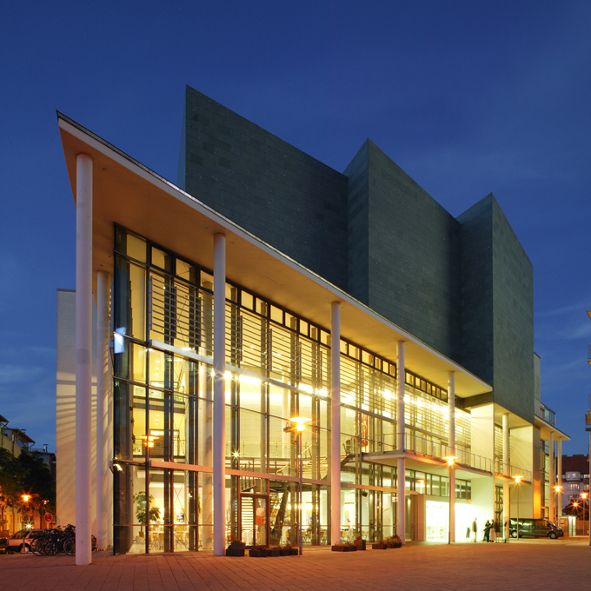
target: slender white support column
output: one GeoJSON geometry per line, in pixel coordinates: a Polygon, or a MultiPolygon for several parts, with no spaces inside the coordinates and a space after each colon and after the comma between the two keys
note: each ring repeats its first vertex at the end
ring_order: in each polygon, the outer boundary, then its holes
{"type": "Polygon", "coordinates": [[[340,452],[341,448],[340,405],[340,341],[341,337],[340,316],[340,302],[332,302],[331,307],[331,463],[330,472],[331,492],[330,496],[331,508],[331,544],[338,544],[341,540],[341,463],[340,452]]]}
{"type": "Polygon", "coordinates": [[[225,293],[226,269],[225,236],[221,234],[215,234],[214,239],[214,347],[213,358],[215,375],[214,380],[214,391],[213,468],[214,555],[221,556],[225,554],[225,414],[225,293]]]}
{"type": "MultiPolygon", "coordinates": [[[[503,451],[502,466],[503,475],[507,476],[511,476],[510,462],[509,415],[508,413],[504,413],[502,417],[502,447],[503,451]]],[[[510,504],[510,485],[509,481],[504,481],[503,488],[503,534],[506,540],[509,536],[510,504]]]]}
{"type": "Polygon", "coordinates": [[[562,440],[558,438],[557,443],[557,483],[560,487],[560,492],[556,495],[557,499],[557,517],[556,522],[558,523],[559,518],[562,513],[562,504],[563,506],[562,497],[563,488],[562,479],[562,440]]]}
{"type": "Polygon", "coordinates": [[[93,161],[87,154],[78,154],[76,158],[76,301],[75,324],[76,374],[76,553],[75,561],[77,565],[88,565],[92,562],[91,547],[90,516],[91,416],[92,348],[92,209],[93,187],[93,161]]]}
{"type": "Polygon", "coordinates": [[[455,372],[450,370],[448,378],[448,400],[449,422],[449,451],[450,457],[448,462],[449,466],[449,508],[448,531],[448,543],[455,543],[455,501],[456,479],[455,471],[456,453],[456,445],[455,441],[456,437],[455,422],[455,372]]]}
{"type": "Polygon", "coordinates": [[[555,492],[554,488],[555,484],[555,457],[554,432],[551,432],[548,444],[549,450],[549,460],[548,464],[549,474],[548,478],[549,482],[549,495],[548,504],[549,512],[548,517],[551,521],[555,519],[555,492]]]}
{"type": "Polygon", "coordinates": [[[399,341],[397,352],[397,450],[401,455],[397,462],[397,511],[396,532],[403,544],[405,543],[405,533],[406,529],[405,516],[406,505],[405,498],[405,460],[404,456],[405,444],[405,405],[404,401],[405,389],[405,370],[404,347],[404,341],[399,341]]]}
{"type": "Polygon", "coordinates": [[[96,303],[96,359],[95,363],[96,379],[96,485],[95,491],[96,499],[96,529],[97,547],[104,550],[107,546],[108,528],[108,508],[110,504],[108,494],[109,464],[110,458],[108,454],[109,427],[109,415],[108,392],[109,385],[108,374],[109,355],[108,346],[109,310],[109,273],[100,270],[97,274],[96,303]]]}

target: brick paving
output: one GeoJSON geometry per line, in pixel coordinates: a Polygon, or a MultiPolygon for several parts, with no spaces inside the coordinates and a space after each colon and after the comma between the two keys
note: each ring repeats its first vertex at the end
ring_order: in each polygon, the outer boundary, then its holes
{"type": "Polygon", "coordinates": [[[586,539],[571,539],[555,541],[546,540],[511,542],[507,544],[412,545],[403,548],[350,553],[333,553],[324,548],[310,549],[301,557],[251,558],[214,557],[206,554],[186,554],[142,556],[115,556],[99,553],[90,567],[76,567],[72,557],[39,557],[32,555],[16,555],[0,556],[0,589],[36,591],[235,591],[266,590],[273,591],[363,591],[400,589],[406,591],[491,590],[495,589],[528,591],[549,590],[591,590],[591,550],[586,539]]]}

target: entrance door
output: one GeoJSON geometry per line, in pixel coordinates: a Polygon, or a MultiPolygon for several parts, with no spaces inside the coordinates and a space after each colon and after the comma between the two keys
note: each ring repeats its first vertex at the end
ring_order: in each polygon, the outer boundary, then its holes
{"type": "Polygon", "coordinates": [[[247,546],[264,545],[268,545],[268,497],[264,495],[241,494],[241,539],[247,546]]]}

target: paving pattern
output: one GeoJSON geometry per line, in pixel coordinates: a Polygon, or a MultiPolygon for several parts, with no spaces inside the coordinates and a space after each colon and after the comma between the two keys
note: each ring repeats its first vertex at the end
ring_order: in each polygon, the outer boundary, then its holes
{"type": "Polygon", "coordinates": [[[39,557],[32,555],[0,556],[0,589],[24,589],[35,591],[236,591],[328,591],[332,590],[349,591],[398,590],[402,591],[501,590],[539,591],[591,590],[591,550],[585,539],[548,540],[511,542],[507,544],[409,545],[399,550],[395,549],[348,553],[335,553],[324,549],[310,549],[301,557],[251,558],[214,557],[206,554],[186,554],[142,556],[114,556],[102,553],[95,555],[93,565],[86,567],[76,567],[72,557],[39,557]]]}

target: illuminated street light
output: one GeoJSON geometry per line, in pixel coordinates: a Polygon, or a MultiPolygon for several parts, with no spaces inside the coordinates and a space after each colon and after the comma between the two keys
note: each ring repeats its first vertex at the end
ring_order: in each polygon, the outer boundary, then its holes
{"type": "Polygon", "coordinates": [[[561,505],[560,496],[563,489],[562,485],[558,484],[557,484],[553,486],[554,491],[556,495],[556,521],[558,524],[559,515],[559,511],[562,512],[561,505]]]}
{"type": "Polygon", "coordinates": [[[154,448],[157,436],[147,434],[142,437],[143,441],[143,445],[145,449],[145,509],[146,521],[145,526],[146,530],[145,543],[145,551],[147,555],[149,553],[150,537],[150,492],[149,488],[150,478],[150,450],[154,448]]]}
{"type": "Polygon", "coordinates": [[[21,495],[21,499],[24,503],[28,503],[31,499],[31,495],[25,493],[21,495]]]}
{"type": "Polygon", "coordinates": [[[306,417],[297,416],[289,419],[291,424],[285,427],[284,431],[297,434],[298,451],[297,455],[299,458],[299,489],[298,493],[299,517],[298,539],[299,545],[299,556],[302,556],[303,550],[302,508],[303,494],[303,466],[302,443],[302,436],[308,424],[311,423],[311,419],[306,417]]]}
{"type": "Polygon", "coordinates": [[[514,481],[515,485],[517,489],[517,514],[516,539],[519,540],[519,508],[520,504],[519,497],[519,493],[520,485],[524,478],[522,475],[515,475],[511,477],[514,481]]]}

